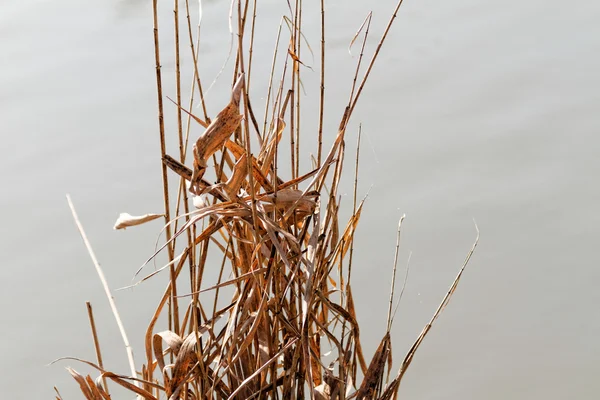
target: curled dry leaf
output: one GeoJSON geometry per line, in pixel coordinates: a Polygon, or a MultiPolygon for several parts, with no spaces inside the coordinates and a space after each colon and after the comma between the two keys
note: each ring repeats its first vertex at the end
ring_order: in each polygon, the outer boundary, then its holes
{"type": "Polygon", "coordinates": [[[191,180],[191,187],[193,189],[198,180],[203,177],[206,167],[208,158],[223,146],[225,142],[229,137],[238,127],[242,120],[242,116],[239,111],[240,100],[244,83],[244,75],[242,74],[238,79],[232,90],[232,95],[230,103],[223,109],[211,123],[206,130],[195,143],[193,148],[194,160],[194,165],[193,174],[191,180]]]}
{"type": "Polygon", "coordinates": [[[241,154],[243,155],[239,158],[234,167],[232,176],[230,177],[225,186],[225,190],[227,193],[230,199],[234,199],[236,195],[241,187],[247,173],[247,159],[246,154],[241,154]]]}
{"type": "Polygon", "coordinates": [[[115,224],[113,229],[117,230],[142,224],[159,218],[165,216],[162,214],[147,214],[140,216],[133,216],[127,213],[121,213],[115,224]]]}
{"type": "Polygon", "coordinates": [[[286,211],[296,204],[296,210],[311,214],[315,210],[316,204],[316,199],[319,195],[318,192],[310,192],[303,196],[303,192],[300,190],[288,188],[283,190],[278,191],[276,195],[272,194],[266,196],[262,199],[266,202],[265,209],[267,212],[271,211],[275,205],[278,210],[286,211]]]}

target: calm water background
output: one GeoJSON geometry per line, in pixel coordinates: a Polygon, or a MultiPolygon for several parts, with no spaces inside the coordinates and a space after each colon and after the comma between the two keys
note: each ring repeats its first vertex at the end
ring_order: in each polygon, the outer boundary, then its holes
{"type": "MultiPolygon", "coordinates": [[[[587,1],[540,1],[504,2],[413,0],[403,6],[357,109],[348,139],[348,151],[353,152],[358,122],[364,123],[359,195],[369,194],[357,239],[355,289],[368,357],[383,334],[397,219],[406,212],[401,257],[403,267],[412,251],[409,282],[393,328],[396,366],[441,299],[475,238],[474,217],[481,231],[481,243],[454,299],[419,351],[400,391],[406,399],[531,399],[596,398],[600,392],[600,323],[599,214],[600,4],[587,1]]],[[[78,398],[76,385],[63,366],[89,371],[74,361],[45,366],[60,355],[94,359],[84,302],[93,302],[107,365],[126,374],[125,352],[95,272],[71,218],[64,195],[70,192],[112,288],[128,285],[133,273],[153,248],[160,223],[117,233],[111,228],[119,212],[157,212],[162,209],[150,1],[3,1],[0,5],[0,115],[2,139],[2,266],[0,270],[2,323],[0,387],[5,398],[50,398],[56,384],[65,398],[78,398]]],[[[395,2],[330,1],[328,5],[328,145],[345,104],[354,61],[347,51],[349,41],[369,10],[375,11],[369,50],[373,50],[395,2]]],[[[115,293],[139,362],[143,356],[141,339],[153,307],[164,287],[164,276],[133,290],[115,293]]],[[[210,83],[228,54],[227,2],[212,1],[205,3],[201,74],[210,83]]],[[[264,92],[277,23],[286,9],[282,1],[263,2],[256,57],[265,64],[256,70],[252,85],[260,98],[264,92]]],[[[212,115],[226,102],[230,68],[208,95],[212,115]]],[[[318,11],[307,5],[304,30],[311,45],[318,50],[318,11]]],[[[304,70],[307,98],[318,99],[318,61],[304,55],[316,71],[304,70]]],[[[171,2],[163,6],[164,48],[170,49],[171,2]]],[[[306,101],[304,133],[309,135],[316,108],[306,101]]],[[[172,82],[172,57],[164,57],[166,86],[172,82]]],[[[341,201],[349,207],[351,195],[341,201]]],[[[346,186],[351,194],[351,175],[346,186]]]]}

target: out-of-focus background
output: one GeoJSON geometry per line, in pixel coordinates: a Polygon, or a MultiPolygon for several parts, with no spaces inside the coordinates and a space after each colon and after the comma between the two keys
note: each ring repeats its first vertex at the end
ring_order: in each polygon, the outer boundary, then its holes
{"type": "MultiPolygon", "coordinates": [[[[347,142],[349,154],[353,154],[359,122],[363,128],[359,196],[369,195],[357,235],[353,275],[364,347],[369,359],[384,332],[398,218],[405,212],[399,276],[411,255],[409,280],[395,322],[393,334],[396,366],[437,306],[475,239],[474,218],[481,231],[481,242],[453,300],[420,349],[400,391],[404,399],[532,399],[595,398],[600,392],[598,361],[600,357],[599,225],[600,117],[600,5],[594,2],[525,1],[501,2],[420,0],[405,1],[353,117],[347,142]]],[[[77,398],[78,387],[63,367],[87,370],[74,361],[45,366],[60,355],[95,359],[84,302],[93,302],[106,367],[127,374],[125,351],[96,274],[70,215],[64,194],[70,193],[112,288],[128,286],[135,271],[153,250],[161,226],[159,222],[120,232],[111,228],[120,211],[135,214],[162,211],[152,32],[151,1],[113,0],[101,2],[4,0],[0,6],[0,111],[2,195],[1,281],[2,325],[0,387],[5,398],[51,398],[55,384],[66,399],[77,398]]],[[[396,2],[391,0],[375,2],[332,0],[326,2],[327,34],[327,148],[348,97],[358,46],[349,55],[347,46],[370,9],[374,12],[367,52],[371,54],[396,2]]],[[[199,69],[207,87],[226,60],[229,47],[228,1],[205,1],[199,69]]],[[[137,357],[143,356],[143,333],[166,281],[162,276],[131,290],[114,292],[137,357]]],[[[260,1],[252,89],[257,99],[265,96],[277,26],[288,8],[285,1],[260,1]]],[[[303,17],[305,36],[316,53],[313,58],[305,47],[303,76],[306,91],[304,137],[311,137],[317,114],[320,16],[317,6],[308,4],[303,17]]],[[[227,100],[232,62],[207,95],[213,116],[227,100]]],[[[172,2],[161,4],[163,50],[171,50],[172,2]]],[[[173,57],[163,57],[166,94],[173,98],[173,57]]],[[[353,168],[347,168],[347,195],[341,200],[349,216],[353,168]]],[[[189,91],[189,73],[184,80],[184,97],[189,91]]],[[[198,20],[195,2],[191,14],[198,20]]],[[[173,119],[166,123],[173,134],[173,119]]]]}

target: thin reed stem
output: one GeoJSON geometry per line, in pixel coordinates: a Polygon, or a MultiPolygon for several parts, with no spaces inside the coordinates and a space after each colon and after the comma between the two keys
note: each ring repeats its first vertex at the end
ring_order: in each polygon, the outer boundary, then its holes
{"type": "MultiPolygon", "coordinates": [[[[120,332],[125,346],[131,374],[131,377],[135,378],[137,376],[135,367],[135,363],[132,348],[130,344],[113,296],[111,292],[102,269],[98,261],[77,214],[70,196],[67,193],[67,201],[71,210],[72,215],[81,236],[87,249],[89,255],[95,267],[109,303],[114,317],[120,332]]],[[[139,384],[136,380],[135,385],[139,387],[139,384]]]]}
{"type": "Polygon", "coordinates": [[[321,56],[320,79],[320,91],[319,114],[318,141],[317,166],[319,169],[321,166],[323,136],[324,107],[325,105],[325,11],[324,0],[321,0],[320,4],[321,12],[321,56]]]}

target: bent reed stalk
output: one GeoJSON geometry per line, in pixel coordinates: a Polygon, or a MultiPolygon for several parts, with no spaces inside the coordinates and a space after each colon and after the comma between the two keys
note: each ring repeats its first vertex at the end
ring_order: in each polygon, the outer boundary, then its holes
{"type": "Polygon", "coordinates": [[[194,38],[187,0],[183,17],[178,0],[174,3],[175,29],[176,91],[178,149],[168,152],[165,134],[158,1],[153,0],[153,26],[164,205],[164,212],[136,218],[123,214],[117,227],[131,226],[164,216],[166,240],[146,264],[166,249],[168,263],[162,268],[140,279],[140,283],[168,268],[170,278],[145,334],[145,362],[132,377],[112,373],[100,363],[85,362],[101,372],[96,380],[70,369],[86,399],[109,399],[107,379],[146,399],[396,399],[401,380],[419,345],[450,298],[475,247],[475,243],[446,297],[403,361],[395,377],[390,381],[393,286],[389,306],[387,330],[370,362],[362,351],[360,329],[350,280],[355,233],[365,201],[357,202],[358,149],[356,156],[352,215],[345,224],[339,218],[339,188],[345,157],[344,140],[351,116],[402,3],[398,1],[380,40],[361,78],[361,66],[371,21],[370,13],[352,42],[362,35],[362,45],[351,87],[351,93],[332,143],[327,151],[323,112],[336,112],[326,107],[325,56],[325,1],[320,2],[319,112],[316,116],[317,134],[300,133],[301,79],[301,48],[307,46],[302,31],[303,11],[302,0],[291,2],[277,34],[263,123],[258,122],[252,106],[254,99],[249,89],[255,47],[254,34],[259,0],[239,0],[231,3],[233,73],[230,103],[216,115],[209,118],[197,64],[190,79],[192,90],[186,111],[181,99],[180,38],[179,26],[186,26],[192,60],[197,63],[200,40],[194,38]],[[318,149],[313,168],[301,170],[300,138],[305,142],[313,141],[318,149]],[[191,163],[186,152],[191,123],[200,125],[204,132],[194,139],[191,163]],[[192,112],[195,90],[200,95],[203,114],[201,118],[192,112]],[[217,283],[205,284],[208,269],[219,270],[217,283]],[[279,83],[275,80],[277,56],[284,57],[279,83]],[[281,40],[290,40],[286,55],[276,54],[281,40]],[[166,314],[168,327],[158,329],[158,320],[166,314]],[[287,151],[291,162],[287,167],[280,164],[287,151]],[[283,22],[289,26],[288,37],[281,29],[283,22]],[[183,127],[183,112],[188,116],[188,128],[183,127]],[[169,195],[178,200],[173,208],[169,195]],[[289,134],[289,145],[282,143],[289,134]]]}

